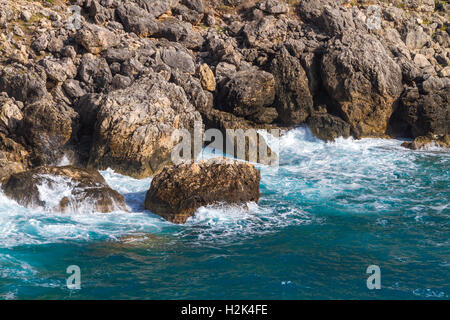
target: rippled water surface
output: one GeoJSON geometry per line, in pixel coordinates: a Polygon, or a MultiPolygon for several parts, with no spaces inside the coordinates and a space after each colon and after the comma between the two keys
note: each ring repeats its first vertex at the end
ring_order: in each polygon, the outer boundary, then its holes
{"type": "Polygon", "coordinates": [[[314,138],[309,131],[299,128],[289,132],[280,139],[280,168],[262,167],[261,199],[258,205],[249,203],[249,210],[231,206],[202,208],[183,226],[173,225],[143,209],[143,201],[152,179],[136,180],[116,174],[109,170],[102,173],[112,187],[125,195],[131,213],[96,214],[88,213],[59,214],[26,210],[0,193],[0,298],[5,299],[249,299],[366,299],[371,298],[450,299],[450,210],[449,205],[450,155],[439,150],[411,151],[402,148],[398,140],[365,139],[358,141],[342,139],[333,143],[324,143],[314,138]],[[369,291],[366,285],[366,268],[374,264],[380,266],[382,290],[369,291]],[[66,286],[66,267],[77,264],[81,269],[81,290],[69,290],[66,286]]]}

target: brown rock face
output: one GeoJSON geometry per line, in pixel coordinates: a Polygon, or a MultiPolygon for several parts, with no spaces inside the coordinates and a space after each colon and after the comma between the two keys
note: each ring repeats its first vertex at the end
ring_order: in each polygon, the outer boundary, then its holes
{"type": "Polygon", "coordinates": [[[10,175],[19,172],[24,171],[28,164],[27,159],[29,155],[28,153],[22,145],[9,138],[4,134],[0,132],[0,181],[4,182],[3,181],[9,178],[10,175]]]}
{"type": "Polygon", "coordinates": [[[400,68],[387,52],[380,41],[368,34],[364,35],[350,30],[343,34],[341,39],[335,38],[329,43],[328,52],[323,56],[322,75],[325,87],[329,94],[338,106],[339,111],[352,126],[353,130],[362,136],[383,136],[386,132],[389,120],[395,109],[396,103],[402,92],[402,73],[400,68]]]}
{"type": "Polygon", "coordinates": [[[107,213],[116,210],[122,210],[127,211],[124,197],[117,192],[109,187],[103,177],[96,171],[83,169],[70,166],[64,167],[40,167],[27,171],[14,174],[6,181],[2,187],[5,194],[16,201],[21,205],[32,208],[42,208],[47,210],[64,212],[71,211],[91,210],[97,212],[107,213]],[[41,191],[45,190],[46,195],[42,196],[41,191]],[[67,194],[64,190],[70,190],[67,194]]]}
{"type": "Polygon", "coordinates": [[[260,196],[259,191],[260,173],[253,165],[236,161],[211,159],[207,161],[192,163],[184,163],[179,165],[164,168],[160,174],[156,175],[146,196],[145,207],[155,213],[174,223],[180,224],[185,223],[188,218],[193,215],[198,208],[210,204],[224,202],[232,204],[241,204],[252,201],[257,202],[260,196]]]}

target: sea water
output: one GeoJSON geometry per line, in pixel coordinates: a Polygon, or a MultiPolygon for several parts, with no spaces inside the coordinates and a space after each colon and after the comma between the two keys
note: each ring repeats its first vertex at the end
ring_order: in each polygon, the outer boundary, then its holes
{"type": "MultiPolygon", "coordinates": [[[[137,180],[117,174],[110,170],[102,172],[110,186],[124,195],[131,212],[97,213],[79,212],[61,214],[25,209],[0,193],[0,299],[406,299],[450,299],[450,154],[438,149],[413,151],[402,148],[400,140],[368,139],[340,139],[330,144],[317,139],[305,128],[298,128],[287,133],[279,139],[280,161],[278,168],[261,166],[261,198],[258,204],[248,203],[248,208],[220,205],[201,208],[185,225],[174,225],[145,210],[143,203],[152,179],[137,180]],[[366,269],[372,265],[380,266],[381,290],[368,290],[366,269]],[[66,269],[73,265],[79,266],[81,274],[80,289],[68,289],[66,269]]],[[[41,187],[41,200],[52,203],[52,191],[41,187]]],[[[71,191],[62,188],[57,192],[62,195],[71,191]]]]}

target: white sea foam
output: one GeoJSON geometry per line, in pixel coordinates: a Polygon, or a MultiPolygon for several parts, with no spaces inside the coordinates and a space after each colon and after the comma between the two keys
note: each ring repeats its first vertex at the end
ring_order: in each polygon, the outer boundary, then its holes
{"type": "MultiPolygon", "coordinates": [[[[274,143],[279,144],[280,169],[259,165],[262,174],[261,199],[259,205],[249,204],[247,209],[231,206],[210,206],[199,209],[195,216],[189,219],[185,226],[176,226],[145,210],[144,205],[145,195],[151,183],[151,179],[138,180],[120,175],[109,169],[101,172],[110,186],[124,195],[131,212],[116,212],[105,214],[81,211],[62,214],[25,209],[6,197],[0,191],[0,248],[32,244],[56,243],[67,241],[85,241],[115,239],[125,234],[138,232],[165,233],[183,237],[195,238],[200,241],[230,240],[236,237],[246,237],[268,232],[272,232],[291,225],[314,223],[324,223],[326,219],[315,214],[314,207],[328,201],[336,202],[340,205],[351,204],[346,210],[350,212],[381,212],[389,209],[390,202],[402,201],[402,193],[395,189],[400,185],[405,188],[422,188],[419,182],[402,177],[406,174],[418,171],[417,157],[418,153],[402,148],[400,140],[372,139],[339,139],[331,143],[320,141],[306,128],[298,128],[288,132],[278,139],[267,137],[269,146],[274,143]]],[[[62,197],[70,195],[72,184],[62,178],[39,187],[41,199],[53,207],[62,197]]],[[[435,204],[419,203],[439,214],[446,210],[448,204],[435,204]]],[[[411,206],[407,214],[413,218],[419,216],[424,207],[411,206]]],[[[436,160],[448,162],[448,154],[441,154],[436,160]]],[[[425,156],[436,155],[434,151],[419,153],[425,156]]],[[[206,158],[212,155],[205,149],[202,156],[206,158]]]]}

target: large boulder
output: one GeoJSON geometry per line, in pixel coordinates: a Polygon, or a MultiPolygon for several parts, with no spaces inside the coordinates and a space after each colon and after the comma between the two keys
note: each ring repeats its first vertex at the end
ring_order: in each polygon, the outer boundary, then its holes
{"type": "Polygon", "coordinates": [[[89,53],[84,55],[83,55],[78,73],[79,78],[86,84],[91,87],[95,90],[103,90],[111,83],[113,78],[109,66],[107,62],[104,58],[100,58],[96,57],[89,53]]]}
{"type": "Polygon", "coordinates": [[[153,16],[147,12],[143,10],[133,3],[129,2],[124,3],[119,5],[116,11],[118,17],[127,32],[133,32],[140,36],[151,36],[155,34],[158,30],[158,26],[153,16]]]}
{"type": "Polygon", "coordinates": [[[419,89],[415,87],[411,87],[406,90],[402,97],[397,118],[399,118],[406,123],[407,128],[404,134],[413,137],[426,136],[429,134],[433,134],[441,136],[448,134],[450,134],[450,87],[445,87],[427,94],[421,93],[419,89]]]}
{"type": "Polygon", "coordinates": [[[115,34],[111,31],[103,27],[96,25],[90,24],[86,24],[77,32],[76,39],[77,43],[84,47],[87,51],[93,54],[98,54],[103,51],[120,43],[120,37],[115,34]]]}
{"type": "Polygon", "coordinates": [[[196,210],[202,206],[216,203],[243,204],[250,202],[257,202],[260,195],[259,191],[260,173],[252,164],[228,160],[211,159],[207,161],[185,163],[164,168],[162,172],[153,178],[152,183],[145,200],[145,207],[152,212],[159,215],[172,222],[178,224],[185,223],[187,219],[195,214],[196,210]]]}
{"type": "Polygon", "coordinates": [[[36,72],[34,69],[24,67],[24,66],[16,64],[0,68],[0,92],[7,92],[9,96],[23,102],[32,102],[38,100],[47,94],[45,76],[36,72]]]}
{"type": "Polygon", "coordinates": [[[217,104],[225,111],[229,112],[237,116],[246,118],[255,122],[270,123],[274,121],[278,116],[277,112],[273,107],[275,96],[275,81],[273,75],[267,72],[253,69],[241,71],[234,74],[232,78],[223,86],[217,100],[217,104]]]}
{"type": "Polygon", "coordinates": [[[33,103],[26,105],[23,109],[23,118],[19,124],[17,134],[24,138],[28,145],[31,146],[34,152],[36,163],[40,165],[56,163],[62,157],[63,153],[62,149],[68,144],[74,132],[76,132],[78,124],[78,115],[72,108],[62,101],[55,100],[52,96],[48,94],[43,98],[33,103]]]}
{"type": "Polygon", "coordinates": [[[395,109],[397,101],[403,91],[402,82],[402,72],[400,67],[389,55],[383,45],[378,39],[371,35],[349,30],[340,37],[336,37],[331,40],[322,61],[322,76],[324,85],[328,93],[337,106],[339,114],[352,125],[352,129],[360,136],[383,136],[386,132],[389,120],[395,109]]]}
{"type": "Polygon", "coordinates": [[[286,49],[282,49],[280,53],[276,55],[271,64],[271,71],[274,76],[276,85],[276,100],[275,104],[279,117],[279,121],[288,125],[297,125],[305,122],[310,114],[313,107],[313,98],[310,92],[308,79],[306,73],[298,59],[291,56],[286,49]]]}
{"type": "Polygon", "coordinates": [[[158,172],[164,165],[171,163],[171,152],[178,142],[173,140],[171,136],[175,129],[184,129],[193,130],[195,121],[201,123],[201,116],[189,102],[182,88],[167,82],[160,75],[151,73],[139,79],[128,88],[114,91],[105,96],[99,109],[88,166],[93,168],[102,169],[111,168],[120,173],[138,178],[151,176],[158,172]]]}
{"type": "Polygon", "coordinates": [[[105,213],[117,210],[126,211],[128,210],[125,203],[124,197],[117,192],[109,187],[102,176],[96,171],[83,169],[70,166],[64,167],[40,167],[24,172],[13,174],[2,186],[5,195],[15,200],[21,205],[35,209],[41,209],[60,212],[73,212],[88,211],[105,213]]]}

